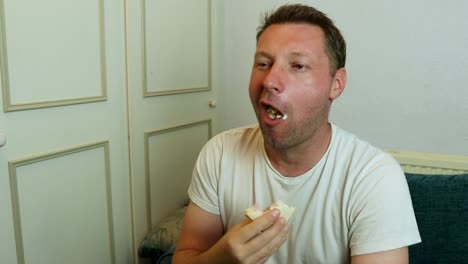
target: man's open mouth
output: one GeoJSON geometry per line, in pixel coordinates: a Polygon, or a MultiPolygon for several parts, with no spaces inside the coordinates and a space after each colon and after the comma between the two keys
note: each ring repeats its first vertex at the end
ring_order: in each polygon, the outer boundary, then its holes
{"type": "Polygon", "coordinates": [[[267,106],[266,110],[268,114],[268,116],[272,119],[281,119],[285,120],[287,117],[287,115],[282,113],[276,109],[270,106],[267,106]]]}

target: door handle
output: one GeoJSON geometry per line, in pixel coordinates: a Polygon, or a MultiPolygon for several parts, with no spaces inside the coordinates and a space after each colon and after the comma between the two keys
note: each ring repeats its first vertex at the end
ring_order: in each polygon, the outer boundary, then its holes
{"type": "Polygon", "coordinates": [[[216,108],[217,104],[217,101],[215,100],[210,100],[209,103],[209,107],[212,108],[216,108]]]}
{"type": "Polygon", "coordinates": [[[6,137],[5,135],[0,133],[0,148],[4,146],[6,143],[6,137]]]}

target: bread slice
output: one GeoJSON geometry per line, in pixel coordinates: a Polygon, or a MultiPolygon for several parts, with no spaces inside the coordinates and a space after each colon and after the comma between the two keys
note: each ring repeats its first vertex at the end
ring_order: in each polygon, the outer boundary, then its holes
{"type": "MultiPolygon", "coordinates": [[[[288,206],[288,205],[279,200],[278,200],[272,204],[269,208],[269,210],[275,209],[279,210],[282,217],[288,222],[294,213],[296,209],[295,207],[288,206]]],[[[249,218],[253,220],[261,216],[265,211],[263,211],[256,206],[252,206],[244,210],[244,214],[249,218]]]]}

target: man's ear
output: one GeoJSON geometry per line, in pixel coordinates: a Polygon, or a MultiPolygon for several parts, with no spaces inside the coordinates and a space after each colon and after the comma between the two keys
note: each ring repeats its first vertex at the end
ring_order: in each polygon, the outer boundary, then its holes
{"type": "Polygon", "coordinates": [[[334,77],[333,78],[332,85],[329,98],[331,100],[333,100],[337,98],[341,95],[344,90],[346,83],[347,79],[347,75],[346,70],[344,67],[337,70],[334,77]]]}

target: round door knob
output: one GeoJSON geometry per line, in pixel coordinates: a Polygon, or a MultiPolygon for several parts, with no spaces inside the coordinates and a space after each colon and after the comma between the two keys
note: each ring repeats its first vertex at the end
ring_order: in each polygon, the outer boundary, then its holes
{"type": "Polygon", "coordinates": [[[6,143],[6,137],[5,135],[0,133],[0,148],[4,146],[6,143]]]}
{"type": "Polygon", "coordinates": [[[217,104],[216,100],[210,100],[209,102],[209,106],[212,108],[216,108],[217,104]]]}

